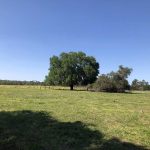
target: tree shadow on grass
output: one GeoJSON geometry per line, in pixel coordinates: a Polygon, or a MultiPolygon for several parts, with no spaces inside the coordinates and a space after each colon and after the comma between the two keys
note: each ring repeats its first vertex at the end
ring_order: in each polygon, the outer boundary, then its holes
{"type": "Polygon", "coordinates": [[[139,145],[136,145],[132,143],[127,142],[123,142],[117,138],[115,138],[115,137],[105,142],[101,148],[101,150],[149,150],[144,147],[139,145]]]}
{"type": "Polygon", "coordinates": [[[103,135],[97,131],[93,131],[88,128],[87,127],[87,126],[80,122],[73,122],[75,123],[67,122],[60,122],[44,112],[21,111],[18,111],[14,112],[1,112],[0,115],[0,150],[77,150],[89,148],[93,149],[98,147],[101,143],[102,138],[103,140],[103,135]]]}
{"type": "Polygon", "coordinates": [[[114,140],[114,139],[107,141],[104,140],[104,135],[98,131],[94,131],[90,129],[84,124],[81,122],[61,122],[55,119],[46,113],[44,112],[21,111],[17,111],[13,112],[0,112],[0,150],[120,150],[120,148],[124,150],[145,150],[144,148],[130,143],[123,143],[118,140],[114,140]]]}

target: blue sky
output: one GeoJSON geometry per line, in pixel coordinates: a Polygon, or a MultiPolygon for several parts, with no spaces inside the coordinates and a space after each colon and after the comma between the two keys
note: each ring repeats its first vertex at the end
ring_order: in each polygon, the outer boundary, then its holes
{"type": "Polygon", "coordinates": [[[95,56],[101,65],[100,70],[101,73],[107,73],[113,70],[116,70],[120,64],[133,68],[133,72],[129,80],[136,78],[140,79],[144,79],[150,82],[150,0],[0,0],[0,79],[23,80],[38,80],[42,81],[48,72],[49,62],[49,57],[53,55],[58,55],[63,51],[83,51],[90,55],[95,56]]]}

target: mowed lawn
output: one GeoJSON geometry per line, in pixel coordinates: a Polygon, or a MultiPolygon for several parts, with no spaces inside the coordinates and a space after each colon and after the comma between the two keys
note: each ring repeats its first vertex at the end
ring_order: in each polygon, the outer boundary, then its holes
{"type": "Polygon", "coordinates": [[[101,93],[82,91],[56,90],[30,86],[0,86],[0,150],[96,150],[100,149],[117,150],[121,149],[126,150],[150,149],[150,92],[135,92],[131,94],[101,93]]]}

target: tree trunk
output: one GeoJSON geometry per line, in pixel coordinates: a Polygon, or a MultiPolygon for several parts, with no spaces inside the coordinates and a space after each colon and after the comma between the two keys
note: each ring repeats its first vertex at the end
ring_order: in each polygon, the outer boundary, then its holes
{"type": "Polygon", "coordinates": [[[73,85],[70,85],[70,90],[73,90],[73,85]]]}

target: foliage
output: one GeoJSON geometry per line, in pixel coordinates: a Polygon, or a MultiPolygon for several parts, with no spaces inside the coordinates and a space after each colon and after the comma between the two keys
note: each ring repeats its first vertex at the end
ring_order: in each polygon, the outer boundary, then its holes
{"type": "Polygon", "coordinates": [[[119,69],[115,74],[114,72],[110,73],[110,77],[112,80],[113,84],[115,87],[117,92],[125,92],[125,90],[130,90],[130,86],[128,81],[127,79],[130,74],[131,74],[132,70],[132,68],[124,67],[122,65],[118,67],[120,68],[119,69]]]}
{"type": "Polygon", "coordinates": [[[150,90],[150,86],[149,83],[144,80],[140,81],[136,79],[135,78],[132,82],[131,88],[133,89],[131,90],[140,90],[145,91],[146,90],[150,90]]]}
{"type": "Polygon", "coordinates": [[[119,70],[116,72],[112,72],[108,74],[104,74],[100,76],[99,77],[93,86],[92,86],[95,91],[99,91],[112,92],[125,92],[125,90],[129,90],[130,88],[130,86],[127,79],[130,74],[131,74],[132,70],[132,69],[127,67],[119,66],[119,70]]]}
{"type": "Polygon", "coordinates": [[[86,54],[82,52],[71,52],[67,53],[61,53],[60,56],[54,56],[50,58],[50,65],[48,77],[47,75],[45,81],[48,85],[61,85],[70,86],[70,89],[73,90],[73,86],[76,85],[86,85],[95,81],[97,76],[99,72],[98,70],[99,68],[99,64],[97,63],[95,58],[90,56],[86,56],[86,54]]]}
{"type": "Polygon", "coordinates": [[[96,84],[94,84],[90,87],[93,88],[94,91],[99,91],[97,92],[101,91],[103,91],[106,92],[104,91],[111,92],[115,92],[116,91],[114,83],[113,84],[111,77],[110,79],[109,75],[102,74],[100,77],[99,75],[99,77],[95,83],[96,84]]]}

